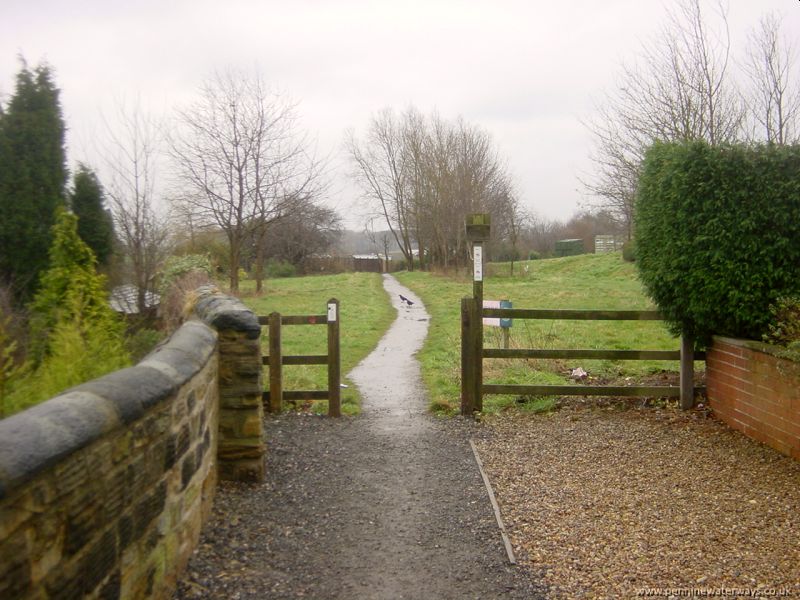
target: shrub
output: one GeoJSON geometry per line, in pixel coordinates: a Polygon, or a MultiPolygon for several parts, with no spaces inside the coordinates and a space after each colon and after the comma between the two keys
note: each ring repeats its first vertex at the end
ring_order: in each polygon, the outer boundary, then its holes
{"type": "Polygon", "coordinates": [[[199,272],[204,274],[209,281],[213,274],[213,267],[210,259],[208,255],[194,254],[187,254],[180,256],[172,256],[166,260],[164,265],[160,273],[160,285],[159,287],[161,295],[169,293],[170,288],[175,281],[192,272],[199,272]]]}
{"type": "Polygon", "coordinates": [[[12,413],[46,400],[71,387],[128,366],[131,362],[124,346],[119,325],[115,320],[98,319],[87,310],[86,301],[76,294],[70,294],[64,313],[72,317],[58,320],[48,335],[47,353],[34,371],[30,363],[26,365],[26,375],[14,381],[5,400],[6,413],[12,413]]]}
{"type": "Polygon", "coordinates": [[[156,345],[165,337],[159,330],[144,328],[135,331],[128,335],[125,340],[125,347],[130,355],[132,363],[137,363],[153,350],[156,345]]]}
{"type": "Polygon", "coordinates": [[[539,252],[535,251],[530,251],[528,257],[529,260],[537,260],[541,259],[541,255],[539,252]]]}
{"type": "Polygon", "coordinates": [[[654,144],[647,152],[640,181],[636,209],[636,254],[638,271],[645,288],[663,313],[673,333],[690,335],[705,344],[713,334],[760,339],[770,321],[769,307],[780,297],[800,294],[800,280],[797,276],[797,266],[800,262],[800,146],[780,147],[710,146],[703,142],[654,144]]]}
{"type": "Polygon", "coordinates": [[[162,320],[166,332],[171,332],[177,329],[184,321],[191,311],[194,292],[200,287],[211,284],[211,279],[205,272],[198,270],[192,270],[173,280],[169,288],[162,294],[160,307],[162,320]]]}
{"type": "Polygon", "coordinates": [[[622,256],[624,261],[631,262],[635,262],[636,258],[636,244],[634,240],[629,240],[623,244],[622,251],[622,256]]]}
{"type": "Polygon", "coordinates": [[[796,361],[800,360],[800,297],[785,297],[779,299],[770,309],[772,319],[768,327],[767,333],[763,335],[763,340],[768,343],[785,347],[786,349],[783,355],[796,361]]]}
{"type": "Polygon", "coordinates": [[[109,347],[109,353],[121,346],[124,333],[124,324],[110,307],[105,289],[105,278],[95,271],[96,260],[91,250],[77,235],[77,217],[61,209],[57,215],[55,224],[52,229],[52,243],[49,251],[50,267],[41,275],[41,283],[31,305],[31,346],[34,362],[38,366],[45,357],[53,353],[53,334],[60,326],[62,330],[69,324],[74,324],[84,337],[94,334],[94,328],[120,341],[109,347]]]}
{"type": "Polygon", "coordinates": [[[31,306],[31,330],[33,357],[25,366],[24,376],[17,375],[4,392],[4,412],[14,412],[50,398],[68,388],[126,366],[131,363],[123,342],[124,324],[110,308],[104,287],[105,279],[94,270],[96,262],[93,253],[77,234],[77,217],[62,210],[58,214],[52,230],[52,242],[49,253],[51,266],[42,274],[40,287],[31,306]]]}
{"type": "Polygon", "coordinates": [[[0,419],[5,417],[9,409],[7,407],[7,398],[11,392],[13,383],[22,375],[23,367],[16,362],[14,355],[17,349],[17,342],[9,333],[11,317],[6,316],[0,311],[0,419]]]}
{"type": "Polygon", "coordinates": [[[282,278],[295,276],[296,272],[295,266],[286,261],[280,260],[272,260],[267,261],[265,268],[265,274],[267,278],[282,278]]]}

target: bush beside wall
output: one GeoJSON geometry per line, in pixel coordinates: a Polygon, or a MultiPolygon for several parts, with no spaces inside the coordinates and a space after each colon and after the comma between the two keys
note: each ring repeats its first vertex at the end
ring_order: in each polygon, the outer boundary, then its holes
{"type": "Polygon", "coordinates": [[[636,263],[645,289],[658,306],[674,334],[686,334],[706,345],[713,335],[760,339],[770,320],[769,306],[780,296],[798,295],[800,288],[797,266],[800,262],[800,146],[780,147],[710,146],[703,142],[656,144],[647,152],[640,181],[636,209],[636,263]]]}

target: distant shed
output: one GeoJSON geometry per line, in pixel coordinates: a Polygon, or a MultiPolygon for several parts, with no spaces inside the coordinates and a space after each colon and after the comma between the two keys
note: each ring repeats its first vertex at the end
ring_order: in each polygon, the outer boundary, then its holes
{"type": "Polygon", "coordinates": [[[554,250],[557,257],[570,256],[584,254],[585,252],[583,239],[577,238],[575,239],[567,239],[556,241],[554,250]]]}
{"type": "Polygon", "coordinates": [[[620,236],[610,235],[596,235],[594,239],[594,253],[599,254],[612,252],[623,249],[622,248],[624,240],[620,236]]]}
{"type": "MultiPolygon", "coordinates": [[[[128,284],[115,287],[112,291],[110,296],[109,303],[111,307],[115,312],[130,316],[139,314],[138,301],[138,287],[128,284]]],[[[147,291],[145,293],[145,304],[148,311],[155,312],[160,304],[160,295],[147,291]]]]}
{"type": "Polygon", "coordinates": [[[357,272],[370,272],[383,273],[388,271],[388,259],[378,254],[362,254],[360,255],[353,255],[353,269],[357,272]]]}

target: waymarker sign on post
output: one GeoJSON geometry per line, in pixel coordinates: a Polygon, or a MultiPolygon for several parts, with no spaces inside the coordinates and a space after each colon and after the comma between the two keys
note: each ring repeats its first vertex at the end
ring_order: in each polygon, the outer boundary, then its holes
{"type": "Polygon", "coordinates": [[[462,298],[462,342],[461,346],[462,378],[461,411],[463,415],[472,415],[474,411],[482,411],[482,396],[479,391],[482,380],[482,364],[478,352],[483,345],[483,329],[480,324],[483,294],[483,243],[490,239],[491,225],[491,216],[487,213],[467,214],[465,222],[466,239],[472,244],[473,270],[473,298],[462,298]],[[471,332],[468,337],[465,332],[471,332]]]}
{"type": "Polygon", "coordinates": [[[483,282],[483,270],[482,249],[482,245],[476,244],[473,249],[474,281],[479,282],[483,282]]]}
{"type": "MultiPolygon", "coordinates": [[[[507,328],[512,327],[514,321],[510,318],[483,318],[483,325],[507,328]]],[[[483,308],[502,309],[508,309],[513,308],[512,302],[508,300],[483,300],[483,308]]]]}
{"type": "MultiPolygon", "coordinates": [[[[503,336],[503,348],[507,350],[510,346],[510,329],[513,323],[511,318],[483,318],[482,321],[483,325],[501,327],[503,336]]],[[[483,300],[482,305],[484,309],[488,308],[497,309],[513,308],[511,300],[483,300]]]]}

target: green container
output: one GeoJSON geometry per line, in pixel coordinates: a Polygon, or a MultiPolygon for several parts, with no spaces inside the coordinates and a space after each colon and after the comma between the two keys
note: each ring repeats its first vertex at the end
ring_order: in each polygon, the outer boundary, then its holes
{"type": "Polygon", "coordinates": [[[567,239],[563,240],[555,241],[555,254],[557,257],[570,256],[584,254],[585,252],[584,244],[582,239],[567,239]]]}

